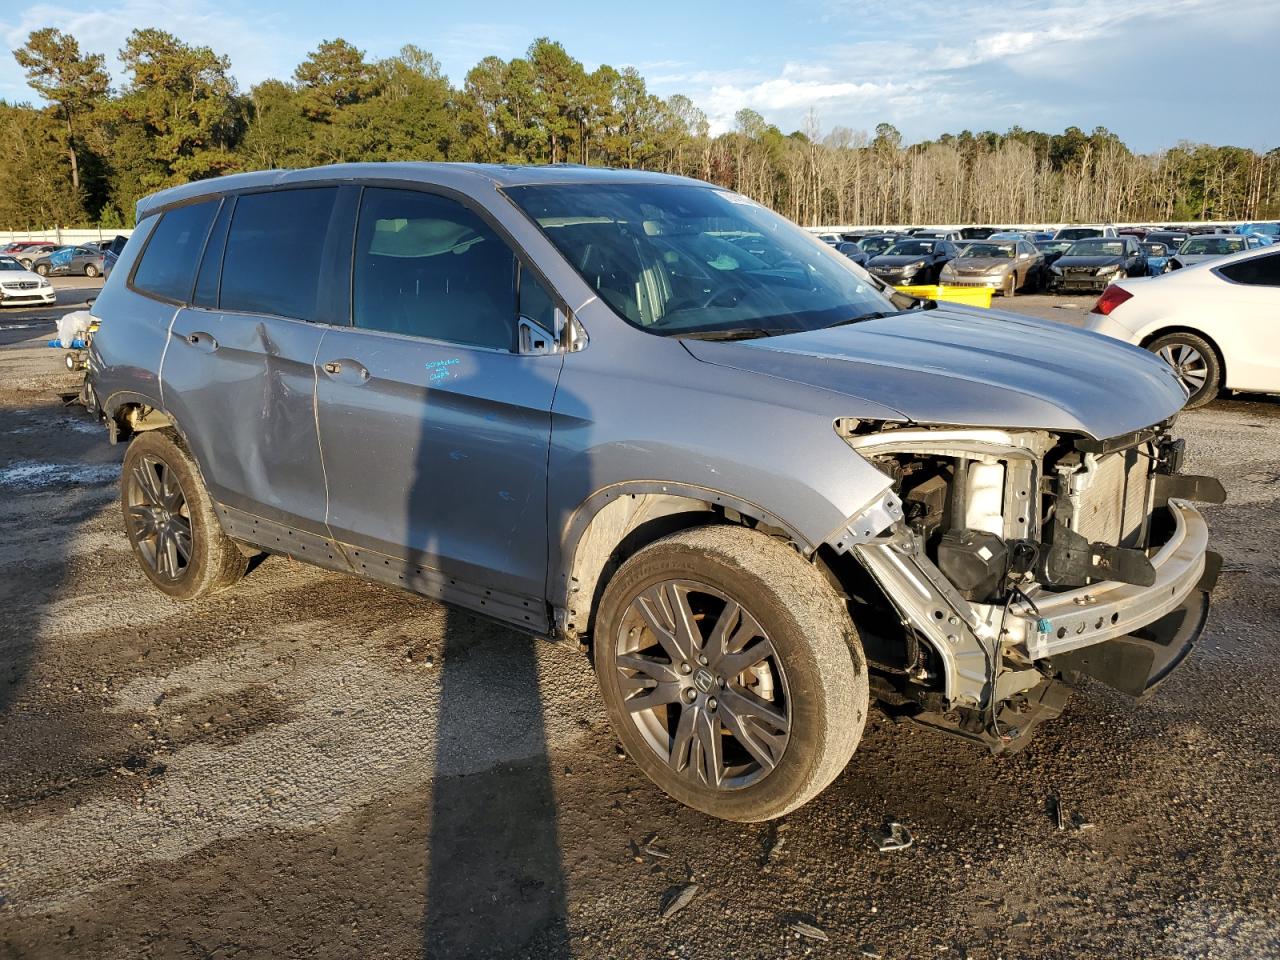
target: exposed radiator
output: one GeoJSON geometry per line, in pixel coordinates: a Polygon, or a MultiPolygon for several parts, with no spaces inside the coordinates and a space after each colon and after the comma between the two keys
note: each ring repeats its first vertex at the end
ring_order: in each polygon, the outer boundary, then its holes
{"type": "Polygon", "coordinates": [[[1076,515],[1075,529],[1089,541],[1128,546],[1134,545],[1140,536],[1148,514],[1151,460],[1136,448],[1100,457],[1092,484],[1081,496],[1076,515]]]}

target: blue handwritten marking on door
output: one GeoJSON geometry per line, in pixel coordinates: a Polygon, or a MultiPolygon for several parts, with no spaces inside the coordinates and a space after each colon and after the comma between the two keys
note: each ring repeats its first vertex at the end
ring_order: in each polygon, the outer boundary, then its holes
{"type": "Polygon", "coordinates": [[[449,379],[457,373],[449,369],[460,364],[460,358],[453,358],[444,360],[432,361],[424,364],[429,374],[429,383],[438,383],[449,379]]]}

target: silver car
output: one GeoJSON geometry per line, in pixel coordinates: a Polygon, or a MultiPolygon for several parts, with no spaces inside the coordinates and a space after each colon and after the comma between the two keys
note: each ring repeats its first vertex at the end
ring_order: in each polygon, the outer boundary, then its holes
{"type": "Polygon", "coordinates": [[[102,325],[91,346],[84,398],[126,450],[120,493],[126,533],[146,576],[169,597],[191,601],[235,584],[257,552],[277,553],[455,604],[528,632],[589,647],[608,714],[627,753],[670,796],[712,815],[747,822],[779,817],[818,794],[850,761],[873,701],[935,729],[1005,754],[1063,708],[1068,683],[1088,674],[1136,695],[1167,676],[1202,631],[1216,568],[1204,519],[1189,501],[1221,499],[1216,480],[1181,474],[1183,447],[1171,427],[1187,396],[1165,363],[1143,350],[1048,322],[898,298],[832,247],[743,196],[692,179],[583,168],[393,163],[245,174],[168,189],[139,203],[136,229],[93,309],[102,325]]]}

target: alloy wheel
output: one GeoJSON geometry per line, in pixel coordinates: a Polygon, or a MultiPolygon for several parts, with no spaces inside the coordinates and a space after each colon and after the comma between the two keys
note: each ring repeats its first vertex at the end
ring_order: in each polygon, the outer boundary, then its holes
{"type": "Polygon", "coordinates": [[[136,545],[144,561],[161,578],[176,581],[186,572],[192,556],[192,533],[190,513],[185,496],[174,470],[162,460],[151,456],[142,456],[134,466],[127,480],[127,516],[136,545]]]}
{"type": "Polygon", "coordinates": [[[789,742],[792,720],[786,676],[780,657],[764,629],[744,605],[712,586],[688,580],[668,580],[652,585],[637,595],[624,613],[616,638],[613,661],[625,709],[651,749],[679,776],[701,786],[722,790],[740,789],[758,781],[776,769],[789,742]]]}
{"type": "Polygon", "coordinates": [[[1203,389],[1209,374],[1209,366],[1204,356],[1194,347],[1185,343],[1173,342],[1159,348],[1158,354],[1174,371],[1177,377],[1187,389],[1190,396],[1194,396],[1203,389]]]}

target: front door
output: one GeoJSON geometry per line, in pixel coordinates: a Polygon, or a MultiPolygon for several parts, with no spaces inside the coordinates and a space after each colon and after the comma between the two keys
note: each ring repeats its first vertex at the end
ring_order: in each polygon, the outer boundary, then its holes
{"type": "Polygon", "coordinates": [[[352,275],[352,327],[328,332],[320,346],[316,395],[320,441],[329,494],[328,526],[357,571],[538,628],[545,624],[547,462],[551,424],[551,405],[562,362],[560,353],[528,355],[519,351],[518,316],[522,314],[550,329],[553,306],[544,289],[489,223],[455,199],[416,190],[366,188],[361,202],[352,275]]]}

